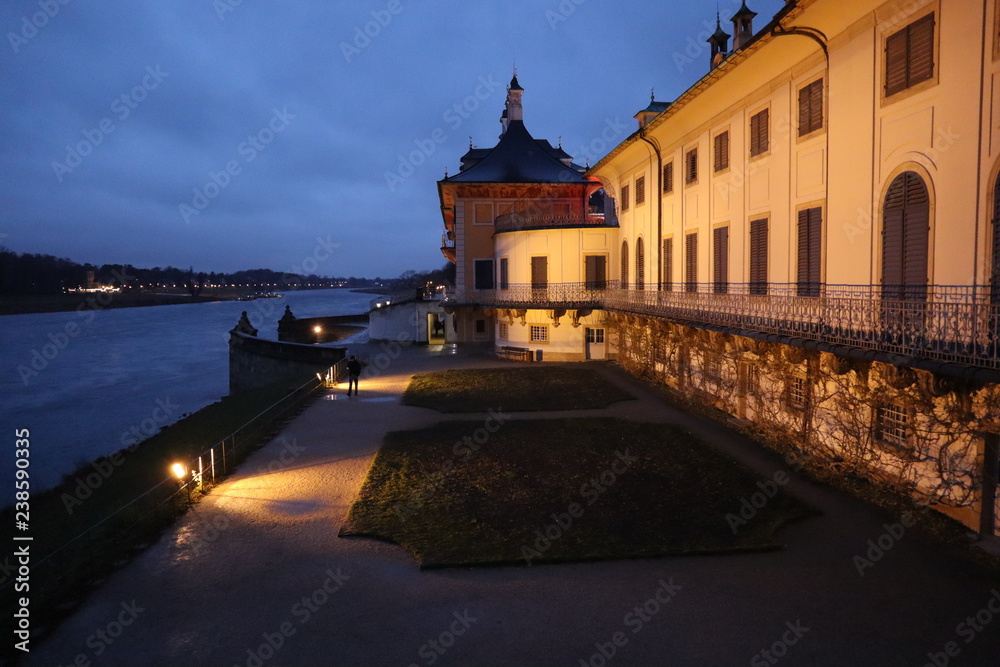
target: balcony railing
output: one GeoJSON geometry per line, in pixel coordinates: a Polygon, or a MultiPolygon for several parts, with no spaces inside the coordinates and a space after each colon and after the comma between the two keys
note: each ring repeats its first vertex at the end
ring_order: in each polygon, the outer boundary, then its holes
{"type": "Polygon", "coordinates": [[[571,283],[540,285],[512,284],[505,289],[475,290],[445,295],[445,304],[529,309],[588,308],[658,317],[694,326],[706,325],[814,340],[926,359],[1000,370],[1000,300],[991,298],[990,288],[962,286],[928,286],[917,291],[877,285],[840,285],[677,283],[659,290],[655,284],[638,290],[633,284],[623,288],[616,280],[603,283],[571,283]]]}
{"type": "Polygon", "coordinates": [[[494,232],[499,233],[537,229],[587,227],[617,227],[617,223],[612,220],[607,220],[603,214],[592,213],[573,215],[560,215],[549,212],[515,212],[498,215],[494,220],[494,232]]]}

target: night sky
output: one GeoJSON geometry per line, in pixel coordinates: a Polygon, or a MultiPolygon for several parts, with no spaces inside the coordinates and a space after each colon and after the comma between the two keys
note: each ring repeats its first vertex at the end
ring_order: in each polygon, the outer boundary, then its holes
{"type": "MultiPolygon", "coordinates": [[[[0,244],[18,252],[45,253],[98,264],[119,262],[148,267],[171,265],[215,272],[261,267],[296,272],[307,258],[321,258],[316,274],[375,277],[440,267],[446,262],[438,250],[442,226],[435,181],[457,169],[471,137],[476,147],[494,146],[514,60],[524,93],[525,124],[534,137],[559,141],[578,163],[595,162],[635,129],[634,113],[648,104],[651,87],[659,100],[673,100],[708,70],[707,28],[714,30],[715,0],[632,2],[601,0],[408,1],[250,0],[6,0],[0,7],[4,39],[0,49],[0,156],[0,244]]],[[[783,0],[749,0],[758,30],[781,8],[783,0]]],[[[718,0],[724,22],[736,10],[740,0],[718,0]]]]}

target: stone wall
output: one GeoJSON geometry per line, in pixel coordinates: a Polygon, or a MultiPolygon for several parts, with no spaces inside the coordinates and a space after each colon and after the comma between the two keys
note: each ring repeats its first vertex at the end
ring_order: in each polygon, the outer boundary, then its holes
{"type": "Polygon", "coordinates": [[[855,357],[778,342],[680,325],[638,316],[612,314],[608,320],[618,337],[618,358],[622,366],[634,374],[675,391],[683,400],[724,411],[774,449],[807,459],[808,463],[840,475],[858,475],[908,493],[920,504],[927,505],[987,534],[998,532],[995,510],[993,526],[981,526],[985,448],[1000,430],[1000,384],[970,381],[881,361],[875,353],[855,357]]]}
{"type": "Polygon", "coordinates": [[[235,330],[231,334],[229,345],[230,367],[230,395],[283,380],[304,382],[316,373],[325,371],[345,357],[346,349],[275,341],[260,339],[250,334],[235,330]]]}

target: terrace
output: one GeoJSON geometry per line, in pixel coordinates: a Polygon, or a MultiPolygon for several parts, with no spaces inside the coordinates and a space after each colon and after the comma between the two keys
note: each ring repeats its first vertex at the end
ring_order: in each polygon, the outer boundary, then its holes
{"type": "Polygon", "coordinates": [[[1000,305],[988,287],[930,285],[915,291],[909,288],[875,285],[821,285],[738,283],[678,283],[659,289],[636,289],[634,285],[621,286],[616,280],[602,283],[510,284],[507,289],[473,290],[445,295],[446,306],[474,305],[495,308],[541,309],[594,309],[659,318],[690,326],[785,337],[801,341],[812,341],[909,357],[897,361],[929,360],[1000,372],[1000,305]]]}

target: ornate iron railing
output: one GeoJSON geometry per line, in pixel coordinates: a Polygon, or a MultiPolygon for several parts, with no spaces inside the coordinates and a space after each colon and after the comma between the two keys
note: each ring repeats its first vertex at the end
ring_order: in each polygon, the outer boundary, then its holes
{"type": "Polygon", "coordinates": [[[612,220],[607,220],[603,214],[558,215],[551,212],[513,212],[497,216],[494,221],[494,232],[499,233],[533,229],[587,227],[617,227],[617,223],[612,220]]]}
{"type": "Polygon", "coordinates": [[[734,283],[677,283],[661,286],[621,286],[616,280],[602,283],[512,284],[505,289],[477,290],[446,294],[445,304],[527,309],[589,308],[657,317],[684,324],[723,327],[799,338],[986,368],[1000,369],[1000,302],[991,298],[990,288],[963,286],[928,286],[915,290],[899,286],[863,285],[821,285],[734,283]]]}

